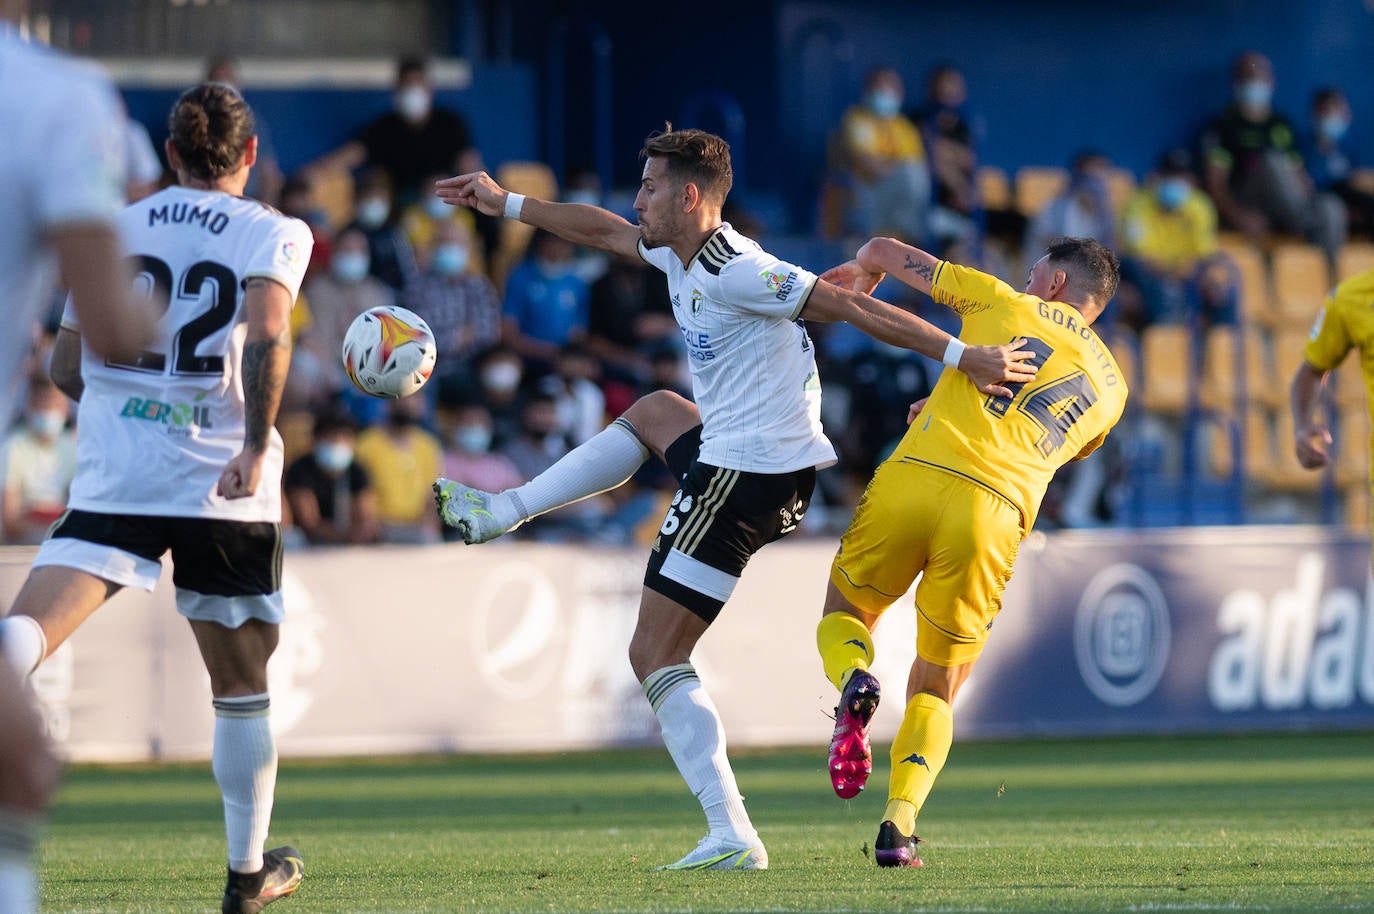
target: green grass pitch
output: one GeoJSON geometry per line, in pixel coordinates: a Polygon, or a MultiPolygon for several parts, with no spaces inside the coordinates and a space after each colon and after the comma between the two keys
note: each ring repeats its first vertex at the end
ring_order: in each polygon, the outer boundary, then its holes
{"type": "MultiPolygon", "coordinates": [[[[753,873],[661,873],[652,868],[687,853],[704,832],[704,819],[662,749],[542,756],[282,761],[271,842],[300,847],[308,873],[298,894],[271,907],[272,914],[323,912],[623,912],[812,911],[819,912],[1374,911],[1374,734],[958,743],[920,821],[925,869],[877,870],[870,849],[885,797],[886,747],[879,747],[871,789],[851,802],[835,799],[825,778],[823,725],[815,748],[735,753],[737,777],[770,853],[772,869],[753,873]]],[[[223,884],[223,842],[218,794],[207,765],[77,767],[68,772],[40,852],[45,912],[217,912],[223,884]]]]}

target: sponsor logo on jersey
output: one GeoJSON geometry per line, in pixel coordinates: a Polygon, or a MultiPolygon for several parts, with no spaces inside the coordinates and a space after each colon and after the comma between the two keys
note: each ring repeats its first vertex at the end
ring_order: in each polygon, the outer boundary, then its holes
{"type": "MultiPolygon", "coordinates": [[[[209,429],[213,427],[210,418],[210,406],[197,403],[170,403],[149,398],[129,397],[119,414],[122,417],[160,423],[167,426],[169,433],[179,436],[189,436],[192,428],[209,429]]],[[[198,400],[206,395],[200,394],[198,400]]]]}
{"type": "Polygon", "coordinates": [[[790,271],[785,274],[771,270],[765,268],[759,275],[763,279],[768,290],[775,293],[775,298],[780,301],[785,301],[793,290],[797,279],[797,271],[790,271]]]}

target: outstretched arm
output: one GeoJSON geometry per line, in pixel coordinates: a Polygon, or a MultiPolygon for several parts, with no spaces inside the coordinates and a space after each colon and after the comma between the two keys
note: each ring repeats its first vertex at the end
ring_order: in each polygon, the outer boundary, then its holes
{"type": "Polygon", "coordinates": [[[1035,356],[1031,350],[1023,350],[1024,339],[1000,346],[970,346],[950,352],[951,335],[921,318],[861,291],[821,280],[816,283],[801,314],[804,319],[824,322],[843,321],[884,342],[910,349],[959,369],[967,374],[980,391],[996,396],[1011,397],[1013,393],[1002,384],[1033,380],[1036,368],[1023,362],[1035,356]]]}
{"type": "Polygon", "coordinates": [[[927,252],[892,238],[878,237],[871,239],[860,248],[854,260],[835,269],[840,271],[848,267],[848,275],[861,284],[872,279],[874,288],[884,274],[889,274],[926,295],[931,294],[936,270],[940,260],[927,252]]]}
{"type": "Polygon", "coordinates": [[[1290,404],[1293,422],[1295,453],[1300,464],[1306,469],[1320,469],[1329,462],[1329,453],[1332,437],[1326,423],[1319,420],[1316,414],[1327,373],[1304,361],[1295,374],[1290,388],[1290,404]]]}
{"type": "Polygon", "coordinates": [[[627,256],[638,256],[639,228],[619,216],[598,207],[582,204],[549,202],[532,197],[516,199],[485,172],[474,172],[436,182],[436,195],[447,203],[466,206],[491,216],[506,216],[552,232],[576,244],[600,249],[627,256]]]}

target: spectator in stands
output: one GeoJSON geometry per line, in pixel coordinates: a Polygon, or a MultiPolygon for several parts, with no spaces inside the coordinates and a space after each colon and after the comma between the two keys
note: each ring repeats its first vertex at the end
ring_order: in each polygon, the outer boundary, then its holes
{"type": "Polygon", "coordinates": [[[399,224],[390,178],[381,169],[370,169],[360,175],[355,185],[355,202],[354,221],[349,226],[361,230],[367,239],[369,251],[369,273],[398,293],[417,278],[418,270],[414,251],[399,224]]]}
{"type": "Polygon", "coordinates": [[[1374,238],[1374,195],[1354,182],[1354,173],[1363,164],[1350,132],[1351,110],[1345,94],[1338,88],[1324,88],[1314,94],[1310,110],[1310,125],[1304,140],[1304,161],[1317,191],[1336,194],[1346,205],[1349,232],[1367,238],[1374,238]]]}
{"type": "Polygon", "coordinates": [[[680,334],[661,274],[651,268],[639,257],[612,257],[606,273],[590,287],[586,348],[601,362],[603,383],[610,411],[617,415],[632,403],[638,390],[649,378],[649,353],[680,334]]]}
{"type": "Polygon", "coordinates": [[[583,337],[588,323],[590,287],[576,272],[574,260],[575,247],[572,243],[546,230],[537,230],[531,238],[528,257],[507,279],[503,309],[505,343],[515,349],[535,371],[542,374],[552,368],[562,347],[583,337]]]}
{"type": "Polygon", "coordinates": [[[932,68],[927,78],[925,102],[911,117],[919,126],[929,157],[934,193],[929,220],[931,238],[943,249],[955,243],[971,241],[978,233],[979,193],[977,183],[977,142],[982,132],[982,125],[973,119],[966,110],[967,88],[963,73],[950,63],[932,68]]]}
{"type": "MultiPolygon", "coordinates": [[[[492,451],[494,429],[492,416],[484,404],[474,396],[467,395],[439,401],[437,420],[445,445],[443,455],[444,476],[487,491],[501,491],[521,485],[525,479],[507,456],[492,451]]],[[[443,529],[444,540],[462,540],[458,531],[447,528],[443,529]]]]}
{"type": "Polygon", "coordinates": [[[345,228],[337,237],[328,270],[320,272],[306,280],[303,293],[311,305],[312,325],[302,334],[301,347],[309,350],[319,365],[329,367],[330,390],[340,390],[348,383],[344,374],[340,356],[343,340],[349,326],[357,315],[369,309],[395,303],[393,291],[369,274],[369,254],[367,238],[358,228],[345,228]]]}
{"type": "MultiPolygon", "coordinates": [[[[450,206],[433,193],[434,182],[448,176],[441,174],[429,177],[424,183],[426,190],[419,199],[404,207],[400,216],[400,225],[417,254],[434,246],[436,229],[444,223],[457,222],[471,234],[473,227],[473,211],[467,208],[450,206]]],[[[474,267],[480,267],[485,261],[481,251],[477,251],[478,256],[473,257],[474,267]]]]}
{"type": "Polygon", "coordinates": [[[1202,328],[1236,322],[1238,286],[1234,271],[1218,253],[1216,210],[1209,197],[1196,187],[1191,159],[1186,149],[1167,152],[1145,184],[1130,197],[1123,208],[1120,233],[1121,275],[1116,321],[1138,334],[1153,323],[1199,322],[1202,328]]]}
{"type": "Polygon", "coordinates": [[[1289,120],[1272,108],[1274,78],[1271,63],[1263,54],[1247,50],[1236,59],[1232,71],[1233,101],[1210,124],[1201,137],[1201,147],[1205,160],[1205,187],[1217,205],[1223,226],[1261,240],[1274,233],[1301,235],[1324,248],[1332,258],[1346,238],[1346,217],[1343,204],[1334,194],[1317,192],[1304,171],[1297,147],[1298,134],[1289,120]]]}
{"type": "Polygon", "coordinates": [[[367,428],[358,435],[355,456],[371,477],[377,494],[377,513],[381,526],[383,543],[413,544],[439,541],[439,525],[433,508],[431,485],[442,469],[442,447],[437,437],[420,426],[426,400],[422,397],[412,396],[389,401],[386,420],[379,425],[367,428]]]}
{"type": "Polygon", "coordinates": [[[599,364],[586,348],[576,343],[569,343],[559,354],[554,371],[540,380],[540,389],[554,397],[559,419],[559,430],[570,446],[577,446],[588,440],[605,426],[606,418],[605,398],[597,382],[599,375],[599,364]]]}
{"type": "Polygon", "coordinates": [[[294,523],[311,545],[359,544],[376,542],[382,537],[377,508],[377,497],[367,470],[355,459],[356,421],[344,411],[327,411],[317,416],[314,425],[312,450],[289,465],[284,478],[284,491],[294,523]]]}
{"type": "MultiPolygon", "coordinates": [[[[532,479],[549,468],[569,451],[569,441],[562,431],[556,398],[547,392],[534,391],[524,398],[520,413],[520,431],[518,437],[501,448],[500,453],[510,460],[522,477],[522,482],[532,479]]],[[[554,522],[550,529],[525,529],[520,535],[543,539],[561,540],[571,536],[586,536],[595,532],[609,509],[611,502],[598,496],[565,506],[546,517],[554,522]]]]}
{"type": "Polygon", "coordinates": [[[477,394],[491,413],[495,446],[500,448],[513,440],[520,434],[521,390],[526,378],[526,367],[524,361],[514,349],[499,344],[477,356],[477,394]]]}
{"type": "MultiPolygon", "coordinates": [[[[277,206],[284,183],[284,176],[279,164],[270,128],[258,110],[258,106],[254,104],[256,131],[258,142],[258,159],[250,174],[244,195],[277,206]]],[[[206,81],[227,83],[243,94],[243,83],[237,62],[232,56],[220,55],[210,59],[207,65],[206,81]]]]}
{"type": "Polygon", "coordinates": [[[500,342],[502,323],[501,303],[494,286],[475,264],[472,232],[463,222],[444,220],[433,224],[433,245],[422,252],[420,274],[403,298],[405,305],[424,318],[435,335],[437,351],[436,379],[468,376],[474,356],[500,342]]]}
{"type": "Polygon", "coordinates": [[[1061,194],[1049,202],[1032,218],[1026,234],[1024,250],[1027,264],[1036,262],[1048,247],[1051,240],[1057,237],[1091,238],[1108,247],[1114,246],[1115,217],[1105,175],[1111,161],[1099,151],[1085,150],[1075,155],[1070,165],[1069,185],[1061,194]]]}
{"type": "Polygon", "coordinates": [[[4,543],[32,545],[42,542],[47,530],[66,508],[68,493],[76,472],[76,436],[68,427],[69,407],[66,397],[43,372],[29,376],[23,424],[10,431],[4,441],[0,477],[4,482],[0,520],[4,543]]]}
{"type": "Polygon", "coordinates": [[[315,200],[313,181],[306,172],[299,172],[286,179],[282,184],[278,207],[283,214],[300,219],[310,227],[315,244],[306,276],[312,276],[328,267],[333,248],[333,233],[328,216],[315,200]]]}
{"type": "Polygon", "coordinates": [[[851,197],[850,230],[860,235],[891,234],[919,243],[925,239],[931,192],[931,177],[921,136],[915,125],[901,113],[904,99],[904,84],[898,72],[888,66],[872,70],[865,81],[862,101],[846,110],[841,127],[845,166],[849,177],[851,197]]]}

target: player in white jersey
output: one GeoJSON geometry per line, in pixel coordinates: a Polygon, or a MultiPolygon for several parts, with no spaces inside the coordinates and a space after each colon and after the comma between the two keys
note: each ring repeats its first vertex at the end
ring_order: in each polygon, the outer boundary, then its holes
{"type": "Polygon", "coordinates": [[[79,402],[78,470],[68,508],[41,547],[5,631],[26,628],[32,650],[18,665],[29,672],[120,587],[154,588],[165,552],[172,554],[178,611],[189,620],[209,675],[216,717],[212,767],[223,795],[229,870],[223,912],[253,912],[296,889],[303,871],[299,853],[288,846],[264,852],[278,763],[268,720],[267,666],[282,618],[280,508],[282,441],[273,427],[290,359],[289,317],[311,252],[313,237],[305,224],[240,195],[257,154],[252,112],[232,86],[208,82],[184,92],[172,109],[166,153],[180,183],[125,208],[118,224],[136,274],[135,287],[166,308],[153,343],[131,357],[102,358],[83,346],[85,316],[68,312],[53,357],[53,379],[79,402]]]}
{"type": "Polygon", "coordinates": [[[693,648],[724,605],[753,552],[795,529],[808,507],[817,470],[836,461],[820,424],[820,388],[812,345],[801,319],[849,322],[879,339],[958,364],[989,392],[1006,391],[999,382],[1032,376],[1017,345],[967,348],[929,323],[871,297],[819,282],[813,273],[774,257],[721,221],[720,212],[732,180],[728,145],[721,138],[701,131],[670,129],[646,141],[641,188],[635,203],[638,226],[593,205],[551,203],[507,192],[482,172],[438,182],[439,197],[492,215],[505,214],[585,245],[642,258],[667,274],[674,312],[689,349],[696,405],[670,392],[655,392],[634,403],[618,420],[525,485],[493,496],[440,478],[435,487],[441,517],[470,543],[487,541],[546,511],[622,484],[654,453],[682,480],[650,556],[630,658],[677,767],[705,811],[710,831],[695,850],[665,869],[764,869],[768,856],[746,812],[728,761],[720,718],[689,659],[693,648]]]}
{"type": "MultiPolygon", "coordinates": [[[[36,323],[51,295],[59,269],[74,297],[74,305],[91,328],[91,343],[106,355],[137,350],[152,334],[154,315],[131,296],[123,273],[114,221],[123,205],[123,119],[112,86],[92,68],[22,40],[17,28],[24,3],[0,0],[0,175],[0,285],[7,328],[0,336],[0,428],[8,428],[21,397],[20,386],[36,323]]],[[[8,658],[10,646],[0,632],[0,911],[24,913],[37,909],[37,889],[31,859],[39,819],[47,808],[57,777],[57,765],[28,692],[8,658]]]]}

